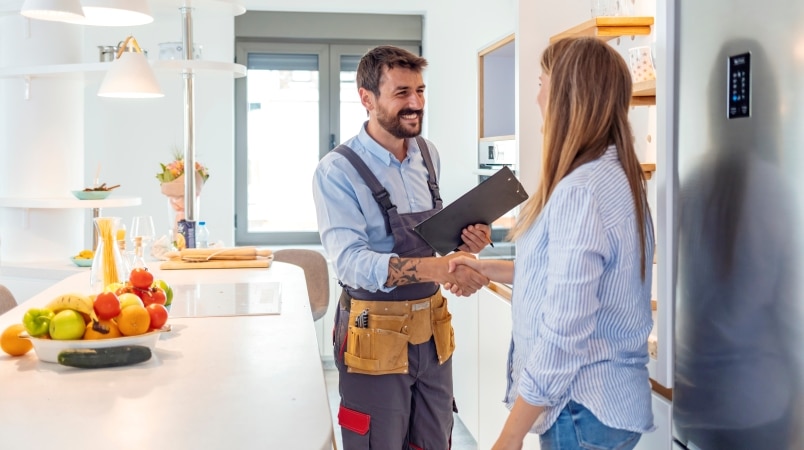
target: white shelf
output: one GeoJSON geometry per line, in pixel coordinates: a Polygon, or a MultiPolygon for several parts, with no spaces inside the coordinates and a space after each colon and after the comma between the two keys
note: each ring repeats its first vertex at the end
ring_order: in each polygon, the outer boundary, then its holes
{"type": "Polygon", "coordinates": [[[141,197],[112,197],[101,200],[79,200],[75,198],[64,197],[40,198],[6,197],[0,199],[0,207],[32,209],[82,209],[124,207],[141,205],[142,201],[141,197]]]}
{"type": "Polygon", "coordinates": [[[247,68],[243,65],[233,63],[199,60],[157,60],[150,63],[155,70],[162,71],[170,71],[182,73],[203,73],[210,72],[230,73],[236,78],[246,77],[247,68]]]}
{"type": "MultiPolygon", "coordinates": [[[[27,78],[81,76],[88,73],[102,73],[107,71],[112,62],[99,62],[95,63],[60,64],[0,68],[0,78],[27,78]]],[[[233,63],[202,60],[155,60],[149,62],[156,71],[172,71],[178,73],[228,73],[237,78],[246,76],[247,70],[245,66],[233,63]]]]}
{"type": "Polygon", "coordinates": [[[41,77],[62,77],[70,75],[81,75],[85,73],[104,72],[109,68],[111,62],[99,62],[95,63],[63,64],[13,67],[0,68],[0,78],[9,78],[30,77],[34,78],[41,77]]]}

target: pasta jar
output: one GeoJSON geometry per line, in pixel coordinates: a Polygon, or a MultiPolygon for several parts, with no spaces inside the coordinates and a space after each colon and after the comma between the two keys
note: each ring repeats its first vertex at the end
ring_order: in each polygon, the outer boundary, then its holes
{"type": "Polygon", "coordinates": [[[108,286],[114,283],[122,283],[125,279],[125,267],[123,259],[116,241],[116,232],[120,225],[120,217],[99,217],[94,219],[95,230],[98,236],[97,244],[90,272],[90,286],[91,292],[96,294],[102,292],[108,286]]]}

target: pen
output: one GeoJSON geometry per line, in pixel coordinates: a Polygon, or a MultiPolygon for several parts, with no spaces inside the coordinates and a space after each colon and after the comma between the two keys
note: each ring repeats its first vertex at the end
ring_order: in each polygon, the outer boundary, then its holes
{"type": "Polygon", "coordinates": [[[492,242],[490,235],[489,238],[489,245],[493,248],[495,247],[493,241],[492,242]]]}

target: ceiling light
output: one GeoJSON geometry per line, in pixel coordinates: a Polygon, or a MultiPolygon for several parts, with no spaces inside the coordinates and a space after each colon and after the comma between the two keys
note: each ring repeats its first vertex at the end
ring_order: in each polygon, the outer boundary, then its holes
{"type": "Polygon", "coordinates": [[[79,21],[84,19],[84,14],[79,0],[25,0],[19,13],[23,16],[32,19],[51,21],[79,21]]]}
{"type": "Polygon", "coordinates": [[[147,24],[153,22],[153,18],[147,0],[82,0],[84,17],[76,20],[69,20],[70,23],[99,26],[133,26],[147,24]]]}
{"type": "Polygon", "coordinates": [[[120,47],[117,54],[117,58],[113,61],[102,82],[97,94],[102,97],[123,98],[156,98],[164,96],[153,72],[144,54],[133,36],[129,36],[120,47]],[[133,51],[126,51],[130,44],[133,51]]]}

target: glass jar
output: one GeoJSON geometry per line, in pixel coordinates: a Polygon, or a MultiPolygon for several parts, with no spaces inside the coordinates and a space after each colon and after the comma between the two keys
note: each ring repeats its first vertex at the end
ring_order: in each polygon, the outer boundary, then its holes
{"type": "Polygon", "coordinates": [[[101,292],[108,286],[113,283],[120,283],[124,281],[126,277],[125,267],[123,259],[116,241],[116,232],[120,225],[120,218],[116,217],[99,217],[94,219],[95,229],[98,235],[98,241],[93,260],[90,273],[90,288],[91,292],[96,294],[101,292]]]}

